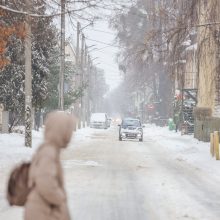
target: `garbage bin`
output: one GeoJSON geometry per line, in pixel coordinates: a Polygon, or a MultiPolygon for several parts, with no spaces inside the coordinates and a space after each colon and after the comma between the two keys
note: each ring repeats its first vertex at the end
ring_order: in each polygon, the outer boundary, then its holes
{"type": "Polygon", "coordinates": [[[173,119],[171,117],[168,121],[168,126],[170,131],[174,130],[175,129],[175,125],[173,119]]]}

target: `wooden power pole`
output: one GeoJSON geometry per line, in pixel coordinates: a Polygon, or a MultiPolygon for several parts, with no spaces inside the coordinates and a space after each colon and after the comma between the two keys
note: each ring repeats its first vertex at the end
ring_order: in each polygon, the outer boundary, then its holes
{"type": "Polygon", "coordinates": [[[90,121],[90,113],[91,115],[90,108],[90,101],[91,85],[91,63],[89,54],[88,53],[87,66],[87,101],[86,99],[87,103],[86,116],[87,126],[89,125],[90,121]]]}
{"type": "MultiPolygon", "coordinates": [[[[85,86],[87,83],[87,56],[88,50],[86,45],[85,43],[84,56],[84,61],[83,76],[83,82],[85,86]]],[[[83,121],[83,127],[85,128],[86,117],[87,101],[86,102],[87,94],[87,90],[88,89],[84,88],[83,104],[83,117],[82,115],[83,121]]]]}
{"type": "MultiPolygon", "coordinates": [[[[26,17],[25,24],[26,35],[25,40],[25,146],[28,147],[32,147],[32,65],[31,60],[32,62],[31,51],[31,18],[28,14],[26,17]]],[[[26,0],[27,13],[28,12],[30,12],[30,9],[32,5],[31,0],[26,0]]]]}
{"type": "Polygon", "coordinates": [[[60,62],[60,66],[59,83],[59,108],[60,110],[64,110],[64,80],[65,62],[65,0],[61,0],[61,44],[60,51],[61,55],[60,62]]]}
{"type": "MultiPolygon", "coordinates": [[[[82,86],[83,88],[84,82],[83,84],[84,80],[84,63],[85,59],[84,57],[85,53],[84,48],[85,50],[85,38],[84,34],[82,34],[81,49],[81,64],[80,79],[80,85],[83,90],[82,86]]],[[[84,126],[84,102],[82,94],[81,97],[81,101],[80,116],[80,124],[82,121],[84,126]]]]}
{"type": "MultiPolygon", "coordinates": [[[[76,50],[76,88],[79,89],[80,85],[80,61],[79,57],[80,53],[80,45],[79,47],[80,39],[80,24],[81,23],[77,22],[77,36],[76,43],[77,41],[76,50]]],[[[79,106],[80,103],[77,99],[75,106],[76,111],[78,119],[79,119],[78,124],[78,129],[82,128],[81,127],[80,113],[79,106]]]]}
{"type": "Polygon", "coordinates": [[[79,46],[80,32],[80,24],[81,23],[77,22],[77,38],[76,53],[76,62],[77,70],[77,74],[80,74],[78,73],[79,69],[79,46]]]}

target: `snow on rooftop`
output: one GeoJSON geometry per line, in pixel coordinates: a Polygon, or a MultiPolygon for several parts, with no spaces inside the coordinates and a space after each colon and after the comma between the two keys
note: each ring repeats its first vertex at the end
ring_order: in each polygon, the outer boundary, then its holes
{"type": "Polygon", "coordinates": [[[105,121],[106,119],[106,114],[104,113],[93,113],[91,116],[91,121],[105,121]]]}

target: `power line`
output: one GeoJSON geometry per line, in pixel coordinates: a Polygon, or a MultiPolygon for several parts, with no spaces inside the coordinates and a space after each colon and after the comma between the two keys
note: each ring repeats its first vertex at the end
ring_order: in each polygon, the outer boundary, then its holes
{"type": "MultiPolygon", "coordinates": [[[[123,48],[120,46],[118,46],[104,42],[88,38],[89,37],[85,37],[86,39],[92,41],[106,45],[108,46],[95,50],[96,52],[97,50],[97,52],[106,48],[110,47],[123,48]]],[[[69,13],[68,12],[70,22],[73,30],[75,30],[75,26],[69,13]]]]}
{"type": "Polygon", "coordinates": [[[97,29],[93,28],[88,28],[86,29],[98,32],[104,33],[115,36],[115,34],[110,32],[97,29]]]}
{"type": "Polygon", "coordinates": [[[99,49],[96,50],[98,51],[103,50],[112,46],[106,46],[104,47],[103,47],[99,49]]]}
{"type": "Polygon", "coordinates": [[[48,15],[37,14],[35,13],[30,13],[26,11],[21,11],[17,10],[1,5],[0,4],[0,8],[7,11],[18,14],[27,15],[31,17],[38,17],[47,18],[51,17],[60,16],[63,14],[65,14],[75,12],[82,11],[86,9],[92,7],[90,6],[86,6],[79,9],[74,9],[66,11],[62,13],[56,13],[48,15]]]}
{"type": "MultiPolygon", "coordinates": [[[[95,53],[97,52],[98,53],[106,54],[106,52],[102,51],[101,51],[101,49],[97,51],[91,51],[95,53]]],[[[117,54],[116,51],[115,54],[117,54]]],[[[110,47],[110,46],[109,45],[109,47],[110,47]]]]}
{"type": "Polygon", "coordinates": [[[107,69],[105,70],[111,71],[117,73],[115,72],[120,73],[120,71],[121,70],[117,69],[117,65],[115,66],[114,66],[111,64],[107,63],[103,61],[102,60],[100,64],[106,64],[104,65],[108,67],[104,69],[107,69]]]}
{"type": "Polygon", "coordinates": [[[109,47],[123,48],[125,47],[119,46],[118,46],[104,42],[96,40],[86,37],[86,39],[92,41],[106,45],[111,46],[109,47]]]}
{"type": "MultiPolygon", "coordinates": [[[[104,53],[100,50],[102,50],[109,47],[114,47],[119,48],[119,46],[114,46],[116,45],[106,43],[101,41],[94,40],[86,37],[86,39],[97,42],[102,44],[107,45],[107,46],[97,49],[96,52],[99,52],[104,53]]],[[[105,65],[109,66],[107,67],[112,69],[111,71],[110,69],[107,71],[111,72],[115,72],[116,71],[117,73],[117,69],[115,68],[110,64],[106,63],[102,61],[102,63],[105,63],[105,65]]],[[[71,14],[67,14],[69,15],[69,19],[71,24],[72,29],[75,30],[75,26],[70,15],[71,14]]]]}

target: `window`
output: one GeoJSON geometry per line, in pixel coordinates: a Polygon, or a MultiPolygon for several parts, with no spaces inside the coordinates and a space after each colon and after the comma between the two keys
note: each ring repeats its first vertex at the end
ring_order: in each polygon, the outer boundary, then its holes
{"type": "Polygon", "coordinates": [[[141,125],[140,121],[138,120],[126,119],[122,121],[122,126],[125,127],[132,126],[136,127],[140,127],[141,125]]]}

